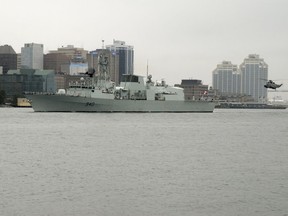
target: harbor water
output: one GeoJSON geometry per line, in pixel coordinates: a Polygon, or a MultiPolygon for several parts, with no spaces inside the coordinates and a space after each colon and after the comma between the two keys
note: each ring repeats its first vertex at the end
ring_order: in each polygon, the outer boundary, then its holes
{"type": "Polygon", "coordinates": [[[274,216],[288,216],[288,110],[241,110],[217,109],[212,113],[207,114],[201,113],[54,113],[35,113],[31,108],[0,108],[0,216],[7,216],[153,216],[229,216],[233,215],[274,216]]]}

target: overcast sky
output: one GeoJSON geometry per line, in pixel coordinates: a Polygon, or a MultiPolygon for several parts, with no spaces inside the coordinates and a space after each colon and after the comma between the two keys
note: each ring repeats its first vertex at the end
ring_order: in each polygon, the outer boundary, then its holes
{"type": "Polygon", "coordinates": [[[149,64],[149,72],[156,79],[164,78],[169,84],[180,83],[182,79],[202,79],[204,84],[212,85],[212,72],[222,60],[227,60],[239,66],[249,54],[259,54],[269,66],[269,79],[285,80],[284,85],[288,86],[288,0],[100,0],[1,0],[1,11],[0,16],[1,24],[0,45],[8,44],[12,46],[16,52],[20,52],[25,43],[39,43],[44,44],[44,52],[55,50],[59,47],[70,44],[90,51],[102,47],[102,38],[106,45],[113,44],[113,39],[122,40],[134,47],[135,74],[146,75],[147,59],[149,64]]]}

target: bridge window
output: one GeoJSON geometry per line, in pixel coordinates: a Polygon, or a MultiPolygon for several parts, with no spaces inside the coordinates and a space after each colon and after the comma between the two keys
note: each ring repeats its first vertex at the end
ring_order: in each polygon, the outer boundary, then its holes
{"type": "Polygon", "coordinates": [[[140,82],[138,80],[138,76],[132,75],[122,75],[121,83],[122,82],[140,82]]]}

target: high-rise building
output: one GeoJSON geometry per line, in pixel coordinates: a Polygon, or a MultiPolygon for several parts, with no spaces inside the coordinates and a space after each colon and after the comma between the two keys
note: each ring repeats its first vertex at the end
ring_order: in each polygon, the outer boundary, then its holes
{"type": "Polygon", "coordinates": [[[43,44],[29,43],[30,44],[25,44],[24,47],[21,48],[21,68],[26,69],[43,69],[43,44]]]}
{"type": "Polygon", "coordinates": [[[240,66],[241,73],[242,93],[246,95],[251,95],[255,100],[256,101],[260,101],[264,99],[267,99],[267,89],[263,87],[265,83],[265,78],[267,81],[268,77],[268,66],[264,61],[263,59],[259,57],[259,55],[254,54],[250,54],[247,59],[246,57],[243,62],[240,66]]]}
{"type": "Polygon", "coordinates": [[[230,61],[223,61],[222,64],[218,64],[216,69],[214,70],[212,74],[213,78],[212,82],[213,88],[218,90],[220,93],[229,94],[240,94],[241,90],[241,80],[240,73],[239,73],[237,65],[232,64],[230,61]]]}
{"type": "Polygon", "coordinates": [[[86,62],[87,55],[88,51],[87,51],[82,48],[78,48],[73,46],[73,45],[69,45],[65,47],[61,47],[56,50],[51,51],[48,53],[52,54],[54,53],[59,54],[63,54],[67,56],[71,61],[76,62],[86,62]]]}
{"type": "Polygon", "coordinates": [[[2,73],[5,74],[9,71],[7,70],[16,69],[17,67],[17,55],[13,48],[9,45],[3,45],[5,46],[0,46],[0,66],[2,66],[2,73]]]}
{"type": "Polygon", "coordinates": [[[133,74],[134,72],[134,53],[133,46],[129,45],[126,45],[124,41],[114,40],[113,41],[113,45],[107,45],[106,48],[107,49],[111,51],[112,55],[118,55],[119,57],[119,65],[117,66],[119,69],[119,78],[121,81],[121,76],[124,74],[133,74]]]}
{"type": "Polygon", "coordinates": [[[17,69],[21,69],[21,53],[17,53],[17,69]]]}
{"type": "Polygon", "coordinates": [[[63,53],[48,53],[44,55],[44,69],[50,69],[54,70],[56,73],[60,73],[64,72],[62,70],[63,65],[69,65],[70,63],[70,57],[66,55],[63,53]]]}
{"type": "Polygon", "coordinates": [[[44,69],[51,69],[55,70],[56,73],[73,74],[82,72],[86,71],[88,66],[87,63],[87,55],[88,51],[87,51],[82,48],[77,48],[72,45],[68,45],[67,47],[63,47],[59,48],[56,50],[49,51],[49,53],[44,55],[44,69]]]}
{"type": "Polygon", "coordinates": [[[268,66],[260,56],[255,54],[250,54],[239,67],[239,69],[229,61],[223,61],[222,64],[218,64],[216,69],[212,72],[213,88],[218,90],[220,94],[224,95],[231,94],[239,94],[253,97],[255,101],[262,101],[267,99],[267,89],[263,87],[268,77],[268,66]]]}

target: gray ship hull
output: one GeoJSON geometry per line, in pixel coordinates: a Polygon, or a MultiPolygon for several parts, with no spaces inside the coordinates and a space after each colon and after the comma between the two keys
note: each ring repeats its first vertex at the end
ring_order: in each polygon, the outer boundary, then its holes
{"type": "Polygon", "coordinates": [[[37,94],[33,95],[25,95],[32,103],[32,107],[35,112],[200,112],[213,112],[216,103],[204,101],[170,101],[128,100],[103,99],[95,98],[83,97],[60,95],[46,95],[37,94]]]}

